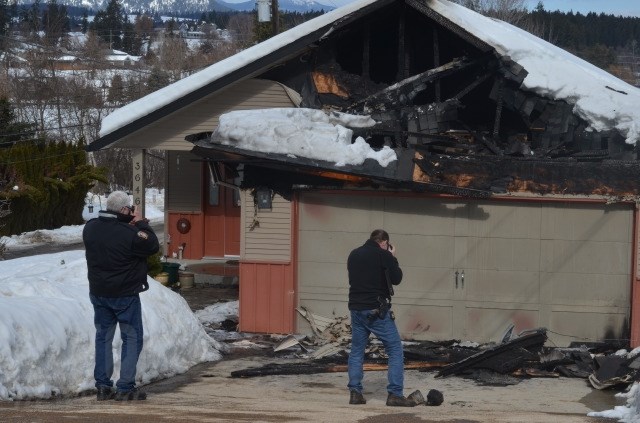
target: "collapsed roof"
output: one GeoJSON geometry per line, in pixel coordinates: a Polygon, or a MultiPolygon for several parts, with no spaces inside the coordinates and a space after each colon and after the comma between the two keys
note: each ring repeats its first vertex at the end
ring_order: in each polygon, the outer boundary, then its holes
{"type": "MultiPolygon", "coordinates": [[[[374,150],[387,146],[396,150],[399,162],[385,167],[367,159],[362,165],[340,166],[320,158],[258,152],[225,142],[215,134],[195,134],[187,139],[195,143],[194,152],[217,163],[245,164],[245,187],[271,182],[283,187],[307,184],[329,186],[372,184],[480,197],[500,193],[599,195],[629,198],[639,195],[637,144],[640,137],[635,122],[640,121],[640,90],[575,57],[511,25],[482,16],[445,0],[360,0],[276,36],[158,92],[154,98],[132,103],[145,110],[146,119],[158,118],[177,103],[195,99],[223,83],[253,77],[281,82],[301,94],[301,107],[372,116],[376,126],[354,129],[354,136],[362,136],[374,150]]],[[[144,119],[136,117],[131,108],[117,111],[105,119],[101,133],[104,140],[144,119]]]]}
{"type": "MultiPolygon", "coordinates": [[[[281,82],[301,93],[303,107],[368,115],[378,122],[375,126],[353,130],[355,136],[361,136],[374,148],[391,147],[398,153],[399,163],[389,168],[366,161],[366,165],[345,167],[324,161],[244,150],[215,138],[197,141],[194,152],[217,161],[242,162],[250,165],[248,183],[264,184],[269,172],[258,169],[290,169],[289,184],[306,183],[300,176],[330,171],[366,178],[367,182],[470,196],[486,196],[496,193],[515,193],[598,195],[624,197],[637,196],[639,192],[635,127],[622,124],[624,116],[615,116],[616,102],[605,103],[612,97],[639,99],[638,90],[585,63],[578,63],[593,80],[593,86],[604,94],[600,106],[613,109],[609,126],[585,109],[585,100],[576,94],[573,98],[555,98],[543,89],[529,90],[524,82],[531,73],[508,55],[505,46],[494,46],[458,25],[460,19],[486,21],[499,32],[508,25],[475,14],[459,6],[443,1],[394,1],[366,13],[349,15],[350,23],[336,28],[301,52],[263,73],[259,77],[281,82]]],[[[363,180],[332,177],[330,181],[315,180],[315,185],[356,184],[363,180]]],[[[557,75],[558,79],[581,78],[575,74],[557,75]]],[[[565,66],[558,66],[557,72],[572,72],[565,66]]],[[[524,31],[510,27],[517,34],[524,31]]],[[[547,63],[552,68],[557,61],[547,63]]]]}

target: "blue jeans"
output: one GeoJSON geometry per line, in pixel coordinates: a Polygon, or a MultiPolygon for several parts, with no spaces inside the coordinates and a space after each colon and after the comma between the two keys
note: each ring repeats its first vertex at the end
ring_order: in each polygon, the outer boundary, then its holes
{"type": "Polygon", "coordinates": [[[388,380],[387,391],[392,394],[403,397],[403,381],[404,377],[403,370],[404,359],[401,339],[395,323],[388,312],[384,319],[375,318],[368,319],[373,310],[351,310],[351,319],[352,339],[351,350],[348,361],[349,389],[362,393],[363,368],[365,349],[368,343],[369,336],[371,332],[382,342],[388,357],[388,380]]]}
{"type": "Polygon", "coordinates": [[[143,347],[143,331],[141,307],[140,299],[138,295],[114,298],[100,297],[90,294],[90,299],[94,309],[94,324],[96,329],[95,346],[95,360],[94,375],[96,387],[112,387],[113,383],[111,379],[114,370],[112,344],[117,324],[119,324],[122,343],[120,377],[116,384],[117,391],[128,392],[135,387],[136,368],[138,359],[143,347]]]}

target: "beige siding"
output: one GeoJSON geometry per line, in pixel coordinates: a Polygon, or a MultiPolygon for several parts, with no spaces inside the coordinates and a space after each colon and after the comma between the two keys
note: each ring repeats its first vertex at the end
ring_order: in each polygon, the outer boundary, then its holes
{"type": "Polygon", "coordinates": [[[241,260],[253,261],[286,262],[291,261],[291,227],[292,223],[291,208],[291,203],[278,195],[274,196],[271,210],[259,210],[254,207],[254,200],[250,190],[244,190],[242,194],[241,249],[241,260]]]}
{"type": "MultiPolygon", "coordinates": [[[[515,332],[540,327],[548,327],[550,342],[564,347],[574,340],[601,340],[605,338],[625,338],[629,320],[633,219],[633,208],[627,205],[470,201],[413,197],[324,194],[305,193],[301,195],[299,209],[298,284],[299,304],[314,313],[330,317],[347,313],[348,286],[346,260],[350,251],[364,242],[373,228],[382,227],[389,231],[404,273],[403,283],[396,289],[394,302],[399,330],[406,337],[416,339],[462,339],[482,342],[499,341],[510,324],[515,324],[515,332]]],[[[304,332],[307,322],[299,317],[297,326],[304,332]]]]}
{"type": "Polygon", "coordinates": [[[185,151],[168,151],[167,156],[168,165],[167,172],[167,188],[166,193],[167,197],[165,207],[167,211],[177,211],[188,212],[201,211],[202,207],[201,192],[202,194],[202,163],[199,157],[185,151]]]}
{"type": "Polygon", "coordinates": [[[237,83],[189,105],[165,117],[122,139],[114,145],[114,147],[177,150],[190,150],[194,146],[183,139],[188,135],[201,132],[212,131],[217,127],[219,115],[232,110],[239,110],[280,107],[296,107],[287,88],[278,83],[264,80],[250,79],[237,83]]]}

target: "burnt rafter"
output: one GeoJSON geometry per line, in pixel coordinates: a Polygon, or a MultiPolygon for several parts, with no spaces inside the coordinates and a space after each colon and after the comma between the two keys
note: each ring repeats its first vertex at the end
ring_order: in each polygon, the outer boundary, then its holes
{"type": "Polygon", "coordinates": [[[487,62],[492,55],[485,55],[479,58],[471,59],[464,57],[456,58],[445,64],[413,76],[407,78],[355,103],[349,107],[349,112],[359,112],[370,113],[377,110],[384,110],[397,108],[411,104],[413,99],[427,88],[428,84],[441,79],[446,76],[450,75],[473,66],[477,66],[487,62]]]}

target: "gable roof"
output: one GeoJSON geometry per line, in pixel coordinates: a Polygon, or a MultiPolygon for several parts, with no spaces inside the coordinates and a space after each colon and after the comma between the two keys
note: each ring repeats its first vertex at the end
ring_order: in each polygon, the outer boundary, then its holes
{"type": "Polygon", "coordinates": [[[597,131],[617,129],[631,145],[640,139],[640,130],[635,122],[640,122],[640,90],[586,62],[522,30],[504,22],[488,18],[446,0],[359,0],[313,19],[215,64],[118,109],[103,119],[99,138],[86,148],[93,151],[108,147],[123,137],[165,116],[234,82],[255,76],[320,42],[334,31],[343,28],[358,19],[395,2],[402,2],[433,19],[483,51],[495,50],[500,55],[509,56],[529,73],[522,83],[522,88],[554,100],[564,100],[573,106],[574,112],[586,121],[597,131]]]}

